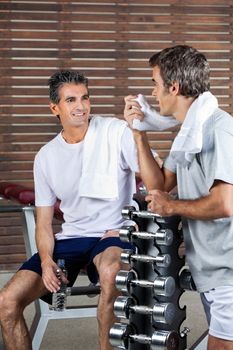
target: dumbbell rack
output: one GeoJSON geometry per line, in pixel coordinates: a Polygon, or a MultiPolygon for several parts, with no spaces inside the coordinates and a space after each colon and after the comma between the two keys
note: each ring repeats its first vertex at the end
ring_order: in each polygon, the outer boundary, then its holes
{"type": "MultiPolygon", "coordinates": [[[[146,263],[136,259],[130,260],[131,269],[136,272],[138,280],[144,280],[153,281],[159,277],[169,277],[174,279],[175,286],[171,295],[159,295],[154,292],[153,288],[144,288],[139,285],[130,286],[127,291],[122,293],[135,300],[136,305],[143,305],[152,309],[155,303],[160,304],[172,304],[175,315],[169,323],[154,320],[151,314],[144,314],[133,312],[128,312],[128,321],[120,320],[123,326],[127,322],[134,334],[144,337],[146,343],[126,334],[118,336],[121,337],[129,337],[118,344],[117,325],[121,327],[119,323],[110,330],[110,341],[115,348],[134,350],[151,349],[166,350],[183,350],[187,348],[187,339],[186,334],[187,329],[182,330],[182,324],[186,317],[186,307],[181,308],[179,305],[179,300],[185,289],[195,289],[189,273],[186,270],[184,276],[179,275],[185,263],[184,257],[178,257],[178,250],[183,241],[180,217],[173,217],[165,218],[158,216],[152,215],[145,210],[145,203],[139,203],[139,212],[133,207],[127,207],[123,209],[122,214],[129,219],[133,219],[139,227],[139,232],[146,232],[155,234],[159,232],[172,232],[172,241],[168,244],[158,244],[155,239],[142,239],[133,234],[129,240],[136,248],[136,253],[155,257],[159,254],[163,255],[168,254],[171,259],[171,263],[167,266],[160,266],[150,263],[146,263]],[[164,331],[171,335],[170,340],[167,344],[155,346],[156,342],[150,340],[157,331],[164,331]],[[147,344],[146,338],[150,339],[147,344]]],[[[132,230],[132,227],[122,227],[123,230],[132,230]]]]}

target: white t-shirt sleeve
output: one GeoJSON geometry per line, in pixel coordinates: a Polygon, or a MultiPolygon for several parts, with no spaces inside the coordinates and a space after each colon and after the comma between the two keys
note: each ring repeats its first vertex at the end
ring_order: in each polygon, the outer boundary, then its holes
{"type": "Polygon", "coordinates": [[[139,172],[139,166],[138,161],[137,150],[132,131],[129,127],[126,127],[122,135],[121,142],[121,154],[122,158],[123,166],[126,170],[128,168],[130,169],[134,172],[139,172]]]}
{"type": "Polygon", "coordinates": [[[169,154],[167,158],[165,159],[163,167],[174,173],[178,172],[176,170],[177,163],[176,162],[170,154],[169,154]]]}
{"type": "Polygon", "coordinates": [[[46,168],[45,170],[46,161],[45,159],[41,159],[41,156],[40,151],[36,156],[34,162],[34,173],[35,195],[35,205],[38,206],[52,206],[55,204],[56,200],[57,199],[48,182],[48,178],[46,176],[46,168]]]}

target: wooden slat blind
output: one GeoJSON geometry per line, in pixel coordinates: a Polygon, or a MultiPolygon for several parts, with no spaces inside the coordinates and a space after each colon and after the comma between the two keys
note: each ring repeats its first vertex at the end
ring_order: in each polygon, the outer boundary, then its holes
{"type": "MultiPolygon", "coordinates": [[[[56,119],[51,114],[48,107],[48,97],[47,78],[58,69],[69,68],[83,71],[89,77],[92,106],[92,112],[106,116],[114,116],[122,118],[124,104],[123,99],[125,95],[143,93],[154,103],[150,97],[152,88],[151,79],[151,70],[148,65],[148,59],[153,53],[166,47],[185,43],[193,46],[206,54],[211,66],[211,90],[218,97],[220,105],[229,112],[233,113],[232,83],[233,69],[232,33],[233,23],[233,3],[229,0],[194,0],[166,0],[162,2],[157,0],[98,0],[94,2],[88,1],[48,1],[16,0],[8,1],[0,0],[0,7],[0,95],[0,181],[10,181],[32,186],[32,167],[35,154],[41,146],[51,139],[60,129],[56,119]]],[[[152,147],[156,149],[163,158],[167,155],[176,131],[147,133],[152,147]]],[[[0,219],[0,226],[4,227],[4,221],[0,219]]]]}

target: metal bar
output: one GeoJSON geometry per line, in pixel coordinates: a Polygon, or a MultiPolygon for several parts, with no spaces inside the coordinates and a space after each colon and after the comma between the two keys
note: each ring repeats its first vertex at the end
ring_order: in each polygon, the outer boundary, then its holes
{"type": "Polygon", "coordinates": [[[100,294],[100,286],[94,286],[90,285],[88,286],[70,287],[67,288],[67,294],[72,296],[73,295],[85,295],[100,294]]]}
{"type": "Polygon", "coordinates": [[[0,205],[0,213],[7,213],[18,212],[22,212],[22,210],[23,206],[17,205],[0,205]]]}

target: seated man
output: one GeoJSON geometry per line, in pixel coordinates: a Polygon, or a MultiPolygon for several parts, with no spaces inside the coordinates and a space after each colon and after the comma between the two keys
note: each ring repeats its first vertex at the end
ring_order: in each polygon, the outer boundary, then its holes
{"type": "Polygon", "coordinates": [[[0,319],[3,337],[6,349],[22,350],[31,349],[31,341],[23,315],[24,308],[36,299],[58,290],[60,282],[56,275],[57,266],[56,261],[60,258],[65,259],[68,277],[62,276],[63,281],[73,284],[81,268],[87,265],[87,269],[93,283],[99,278],[101,289],[98,308],[98,313],[100,348],[104,350],[111,349],[108,339],[108,331],[115,320],[113,312],[113,304],[118,294],[115,285],[115,277],[120,268],[125,268],[121,262],[120,257],[122,249],[132,247],[128,244],[121,242],[118,236],[118,232],[122,225],[127,224],[121,215],[122,206],[132,204],[132,197],[135,190],[135,172],[138,171],[137,154],[132,132],[128,127],[126,122],[115,118],[105,118],[98,116],[90,117],[91,106],[88,89],[88,80],[83,75],[73,71],[61,71],[56,73],[49,79],[50,95],[50,108],[53,114],[59,118],[63,129],[54,139],[40,149],[36,156],[34,164],[34,173],[37,217],[36,222],[36,240],[38,251],[32,258],[25,262],[0,293],[0,319]],[[64,214],[64,222],[60,232],[54,236],[52,225],[54,206],[57,198],[61,200],[61,209],[64,214]]]}

